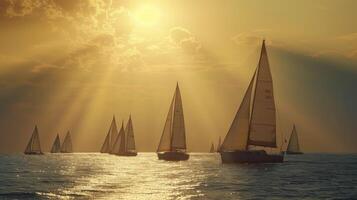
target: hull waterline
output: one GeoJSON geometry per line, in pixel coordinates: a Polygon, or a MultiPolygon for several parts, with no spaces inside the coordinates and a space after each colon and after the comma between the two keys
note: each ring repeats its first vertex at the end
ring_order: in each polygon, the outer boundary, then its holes
{"type": "Polygon", "coordinates": [[[182,152],[159,152],[161,153],[157,153],[158,157],[159,160],[174,161],[184,161],[189,159],[189,154],[182,152]]]}
{"type": "Polygon", "coordinates": [[[222,151],[220,152],[222,163],[282,163],[284,160],[284,155],[282,154],[268,154],[263,150],[259,150],[255,151],[240,151],[224,152],[222,151]]]}

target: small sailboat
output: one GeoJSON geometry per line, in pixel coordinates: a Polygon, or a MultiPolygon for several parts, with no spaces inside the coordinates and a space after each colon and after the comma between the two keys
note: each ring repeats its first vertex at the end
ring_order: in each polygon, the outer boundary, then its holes
{"type": "Polygon", "coordinates": [[[112,151],[112,149],[118,134],[116,122],[115,117],[114,115],[109,129],[104,142],[101,148],[101,153],[111,153],[112,151]]]}
{"type": "Polygon", "coordinates": [[[287,149],[286,154],[303,154],[303,152],[301,152],[299,142],[297,133],[295,125],[293,125],[292,133],[291,134],[287,149]]]}
{"type": "Polygon", "coordinates": [[[184,160],[188,160],[190,155],[186,153],[186,139],[184,118],[183,109],[180,91],[178,84],[177,84],[175,92],[169,110],[164,127],[163,131],[157,151],[158,159],[161,160],[179,161],[184,160]]]}
{"type": "Polygon", "coordinates": [[[42,155],[43,153],[41,149],[40,140],[37,125],[36,125],[34,129],[31,137],[28,143],[24,152],[25,154],[34,155],[42,155]]]}
{"type": "Polygon", "coordinates": [[[219,138],[217,148],[217,152],[220,152],[221,142],[221,136],[219,136],[219,138]]]}
{"type": "Polygon", "coordinates": [[[73,153],[72,144],[71,136],[69,131],[68,131],[61,147],[61,151],[59,152],[64,153],[73,153]]]}
{"type": "Polygon", "coordinates": [[[273,82],[268,60],[268,58],[264,40],[263,42],[258,66],[251,80],[238,110],[220,149],[221,158],[223,163],[258,163],[283,162],[284,155],[281,151],[279,154],[269,154],[264,150],[254,149],[251,147],[257,148],[268,147],[275,148],[277,147],[276,140],[276,112],[273,89],[273,82]],[[252,92],[254,94],[252,102],[251,100],[252,92]],[[255,86],[255,90],[253,91],[253,83],[255,86]]]}
{"type": "Polygon", "coordinates": [[[120,156],[137,156],[137,152],[136,151],[134,133],[133,126],[131,116],[130,116],[126,126],[125,129],[124,131],[124,129],[123,122],[120,130],[113,148],[113,153],[120,156]]]}
{"type": "Polygon", "coordinates": [[[58,133],[57,135],[51,149],[51,153],[60,153],[61,149],[61,145],[59,135],[58,133]]]}
{"type": "Polygon", "coordinates": [[[210,151],[208,152],[213,153],[215,152],[214,145],[215,144],[211,143],[210,151]]]}

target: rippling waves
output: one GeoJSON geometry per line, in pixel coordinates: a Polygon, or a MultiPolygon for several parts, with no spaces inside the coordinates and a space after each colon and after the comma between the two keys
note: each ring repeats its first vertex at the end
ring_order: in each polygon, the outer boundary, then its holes
{"type": "Polygon", "coordinates": [[[357,199],[357,155],[344,155],[312,154],[292,156],[287,157],[285,163],[279,164],[263,164],[247,165],[221,164],[219,154],[191,154],[190,161],[180,162],[174,162],[158,161],[155,153],[142,153],[135,157],[120,157],[112,155],[93,153],[77,153],[75,154],[47,154],[43,156],[5,155],[0,156],[0,199],[218,199],[338,199],[357,199]]]}

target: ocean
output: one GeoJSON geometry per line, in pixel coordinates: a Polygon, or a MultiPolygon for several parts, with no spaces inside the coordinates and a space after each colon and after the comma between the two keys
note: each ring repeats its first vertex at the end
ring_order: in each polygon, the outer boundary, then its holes
{"type": "Polygon", "coordinates": [[[174,199],[212,199],[216,200],[233,199],[357,199],[357,155],[314,154],[294,155],[286,156],[284,163],[272,164],[222,164],[219,154],[193,153],[188,161],[170,162],[158,160],[155,153],[141,153],[136,157],[121,157],[113,155],[94,153],[75,153],[73,154],[46,154],[42,156],[17,154],[0,156],[0,199],[153,199],[157,200],[174,199]]]}

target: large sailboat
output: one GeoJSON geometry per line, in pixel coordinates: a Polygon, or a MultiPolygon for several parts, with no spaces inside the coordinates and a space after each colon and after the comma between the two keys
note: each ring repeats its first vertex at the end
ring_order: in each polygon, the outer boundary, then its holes
{"type": "Polygon", "coordinates": [[[266,147],[275,148],[277,147],[276,138],[276,112],[273,89],[273,82],[270,70],[267,53],[264,40],[263,42],[258,66],[254,74],[246,91],[242,101],[233,121],[220,149],[221,158],[223,163],[258,163],[283,162],[284,157],[283,153],[275,154],[269,154],[263,149],[258,148],[266,147]],[[255,85],[254,92],[253,91],[253,85],[255,85]],[[254,93],[253,100],[252,97],[252,93],[254,93]]]}
{"type": "Polygon", "coordinates": [[[25,154],[36,155],[42,155],[43,153],[41,149],[40,140],[37,125],[36,125],[34,129],[31,137],[28,143],[24,152],[25,154]]]}
{"type": "Polygon", "coordinates": [[[186,140],[184,118],[183,109],[180,91],[178,84],[177,83],[175,93],[172,100],[166,120],[163,131],[157,151],[158,159],[174,161],[187,160],[189,159],[189,154],[186,153],[186,140]]]}
{"type": "Polygon", "coordinates": [[[115,117],[114,115],[109,129],[104,142],[101,148],[101,153],[111,153],[112,151],[112,149],[118,134],[116,122],[115,117]]]}
{"type": "Polygon", "coordinates": [[[137,156],[137,152],[136,151],[134,133],[133,126],[131,116],[130,116],[124,131],[124,123],[122,123],[122,125],[116,140],[113,146],[113,150],[112,153],[113,153],[120,156],[137,156]]]}
{"type": "Polygon", "coordinates": [[[63,153],[73,153],[73,150],[71,136],[69,131],[68,131],[62,145],[61,144],[61,148],[60,152],[63,153]]]}
{"type": "Polygon", "coordinates": [[[292,133],[291,134],[287,149],[286,154],[303,154],[303,152],[301,152],[299,142],[297,133],[295,125],[293,125],[292,133]]]}
{"type": "Polygon", "coordinates": [[[51,153],[60,153],[61,148],[60,137],[59,139],[59,134],[57,134],[57,135],[51,149],[51,153]]]}

